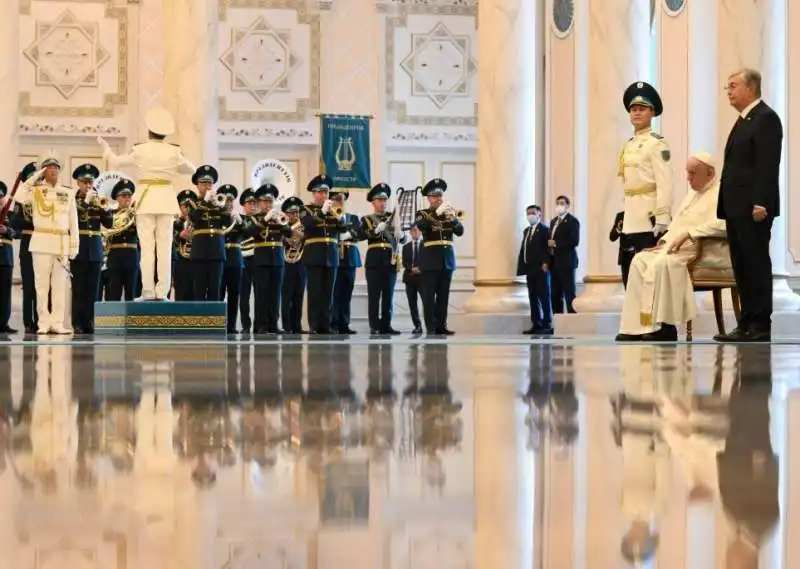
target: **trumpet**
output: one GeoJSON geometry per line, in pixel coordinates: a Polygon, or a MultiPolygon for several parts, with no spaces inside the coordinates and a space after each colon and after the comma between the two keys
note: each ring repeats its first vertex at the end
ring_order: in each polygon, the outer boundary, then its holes
{"type": "Polygon", "coordinates": [[[228,199],[225,194],[221,194],[215,193],[212,199],[212,204],[221,209],[226,207],[228,199]]]}
{"type": "Polygon", "coordinates": [[[344,213],[344,207],[342,206],[333,206],[330,210],[330,214],[336,217],[341,217],[344,213]]]}

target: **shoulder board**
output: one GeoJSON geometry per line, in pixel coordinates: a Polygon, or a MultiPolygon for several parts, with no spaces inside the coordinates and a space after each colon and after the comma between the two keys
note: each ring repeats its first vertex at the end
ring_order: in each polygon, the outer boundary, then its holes
{"type": "Polygon", "coordinates": [[[175,147],[181,148],[180,147],[180,145],[175,143],[168,143],[171,145],[175,147]]]}
{"type": "Polygon", "coordinates": [[[75,189],[70,186],[64,185],[62,185],[62,188],[69,190],[75,189]]]}
{"type": "Polygon", "coordinates": [[[628,142],[630,142],[634,140],[635,136],[631,136],[633,137],[629,138],[628,142]]]}
{"type": "Polygon", "coordinates": [[[651,132],[651,136],[652,136],[657,139],[659,139],[659,140],[664,138],[663,136],[657,133],[653,132],[651,132]]]}

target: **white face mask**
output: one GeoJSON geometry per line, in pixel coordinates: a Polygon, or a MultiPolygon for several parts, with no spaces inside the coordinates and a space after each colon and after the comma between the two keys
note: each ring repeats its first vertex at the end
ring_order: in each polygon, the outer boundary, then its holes
{"type": "Polygon", "coordinates": [[[555,209],[557,215],[563,215],[566,211],[566,207],[563,205],[557,205],[555,209]]]}
{"type": "Polygon", "coordinates": [[[527,215],[527,220],[530,225],[532,225],[536,224],[538,220],[538,216],[534,215],[527,215]]]}

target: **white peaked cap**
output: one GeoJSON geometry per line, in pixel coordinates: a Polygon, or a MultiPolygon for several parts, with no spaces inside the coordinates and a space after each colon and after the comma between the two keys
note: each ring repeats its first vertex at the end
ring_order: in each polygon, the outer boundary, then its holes
{"type": "Polygon", "coordinates": [[[716,169],[716,162],[713,156],[709,152],[705,151],[700,151],[692,154],[691,157],[708,166],[712,168],[716,169]]]}
{"type": "Polygon", "coordinates": [[[168,136],[174,134],[175,130],[175,123],[173,117],[166,109],[160,108],[153,108],[147,111],[145,118],[145,123],[148,131],[161,136],[168,136]]]}

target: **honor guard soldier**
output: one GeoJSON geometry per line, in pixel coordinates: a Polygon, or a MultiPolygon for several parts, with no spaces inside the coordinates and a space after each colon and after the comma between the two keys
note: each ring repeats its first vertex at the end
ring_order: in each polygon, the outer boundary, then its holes
{"type": "Polygon", "coordinates": [[[455,255],[453,247],[454,236],[463,236],[464,228],[458,217],[458,212],[454,210],[450,204],[443,201],[443,193],[448,189],[445,180],[437,178],[429,181],[422,189],[422,195],[428,199],[429,208],[418,211],[415,221],[423,236],[423,246],[420,254],[421,286],[425,323],[428,334],[445,335],[454,334],[447,327],[448,304],[452,275],[456,267],[455,255]]]}
{"type": "Polygon", "coordinates": [[[234,334],[238,332],[236,328],[240,294],[243,263],[241,242],[243,237],[243,227],[241,217],[233,211],[234,201],[238,196],[238,189],[230,184],[226,184],[217,189],[217,195],[222,195],[226,197],[225,209],[232,218],[232,225],[226,228],[225,239],[225,247],[226,259],[223,274],[220,300],[227,300],[227,333],[234,334]]]}
{"type": "MultiPolygon", "coordinates": [[[[19,262],[22,285],[22,307],[23,323],[26,334],[36,334],[38,327],[38,317],[36,303],[36,292],[32,258],[29,248],[30,242],[33,232],[33,221],[30,204],[25,206],[15,203],[12,213],[9,217],[9,224],[14,231],[16,236],[20,239],[19,254],[19,262]]],[[[19,173],[19,178],[22,184],[38,171],[37,162],[29,162],[19,173]]]]}
{"type": "Polygon", "coordinates": [[[281,300],[282,300],[281,313],[283,327],[286,333],[295,334],[304,334],[308,332],[302,328],[303,301],[307,282],[307,274],[305,266],[300,261],[302,256],[304,231],[299,219],[299,213],[304,204],[300,198],[292,196],[284,200],[281,206],[282,211],[287,217],[287,225],[291,230],[291,235],[284,238],[284,249],[285,263],[281,300]]]}
{"type": "Polygon", "coordinates": [[[388,200],[391,194],[391,188],[386,183],[379,183],[374,186],[367,195],[367,201],[372,204],[373,213],[365,216],[361,219],[360,236],[367,241],[367,251],[365,261],[365,269],[368,291],[368,315],[371,334],[399,334],[391,325],[394,291],[397,275],[396,252],[398,245],[392,226],[393,214],[386,212],[388,200]]]}
{"type": "Polygon", "coordinates": [[[76,257],[79,251],[79,240],[78,219],[74,190],[60,185],[58,181],[61,165],[59,161],[51,157],[42,161],[40,170],[20,187],[14,198],[16,202],[22,205],[30,204],[34,228],[30,243],[36,287],[39,334],[68,334],[72,331],[64,325],[67,297],[66,280],[70,273],[68,262],[76,257]],[[51,293],[52,310],[48,310],[48,297],[51,293]]]}
{"type": "Polygon", "coordinates": [[[361,258],[357,241],[360,225],[359,217],[354,214],[344,213],[346,201],[349,197],[349,192],[345,191],[330,192],[330,198],[334,203],[334,207],[343,211],[343,223],[346,229],[339,237],[339,265],[336,275],[333,297],[331,324],[332,331],[342,334],[355,334],[356,332],[350,328],[351,308],[351,303],[356,274],[356,269],[362,266],[361,258]]]}
{"type": "Polygon", "coordinates": [[[181,213],[174,222],[175,242],[174,297],[176,301],[190,301],[194,299],[193,284],[193,277],[191,257],[192,243],[192,224],[189,218],[189,211],[196,207],[197,195],[193,190],[185,189],[178,194],[177,199],[181,213]]]}
{"type": "Polygon", "coordinates": [[[196,207],[189,210],[189,217],[193,227],[191,256],[192,264],[194,301],[218,301],[221,293],[222,274],[226,256],[224,231],[232,224],[232,218],[226,209],[226,198],[216,193],[211,187],[218,181],[218,172],[211,166],[206,165],[199,167],[192,177],[192,183],[196,185],[199,197],[196,207]]]}
{"type": "MultiPolygon", "coordinates": [[[[11,301],[13,266],[13,240],[15,233],[13,229],[4,221],[0,220],[0,334],[5,333],[16,333],[17,331],[9,326],[11,314],[11,301]]],[[[4,210],[9,198],[7,197],[8,191],[6,184],[0,181],[0,211],[4,210]]]]}
{"type": "Polygon", "coordinates": [[[253,326],[253,334],[276,334],[281,332],[278,326],[284,264],[283,237],[291,233],[291,228],[281,223],[281,210],[273,206],[280,190],[268,182],[257,189],[254,196],[259,204],[260,212],[250,216],[244,230],[246,235],[254,239],[254,253],[252,265],[255,294],[255,310],[253,326]]]}
{"type": "Polygon", "coordinates": [[[99,169],[91,164],[83,164],[74,169],[72,177],[77,183],[76,205],[78,213],[78,222],[80,242],[78,255],[69,263],[72,274],[72,326],[76,333],[92,334],[94,330],[94,304],[99,298],[101,273],[104,257],[104,252],[101,227],[110,228],[113,221],[112,214],[106,210],[107,204],[102,202],[93,187],[94,181],[100,174],[99,169]]]}
{"type": "Polygon", "coordinates": [[[131,301],[135,298],[140,269],[140,256],[138,235],[136,229],[135,218],[127,225],[120,225],[119,219],[127,220],[130,215],[131,205],[135,187],[134,183],[127,179],[121,179],[114,186],[111,193],[111,199],[117,203],[117,209],[112,214],[112,226],[114,230],[108,238],[108,250],[106,263],[109,276],[109,282],[107,292],[107,301],[118,301],[122,300],[131,301]]]}
{"type": "Polygon", "coordinates": [[[300,217],[304,230],[304,245],[302,261],[306,268],[308,280],[308,320],[312,334],[330,334],[330,311],[333,298],[333,291],[339,260],[339,249],[338,244],[339,234],[346,230],[343,225],[343,215],[334,209],[334,203],[328,198],[332,181],[327,175],[318,175],[309,182],[306,190],[313,193],[313,202],[300,209],[300,217]]]}
{"type": "MultiPolygon", "coordinates": [[[[249,333],[252,327],[251,310],[251,299],[253,288],[253,277],[252,266],[254,254],[254,238],[243,235],[241,243],[243,266],[241,280],[239,309],[242,333],[249,333]]],[[[243,211],[243,223],[247,223],[247,218],[257,212],[257,202],[255,198],[255,193],[252,188],[246,188],[238,199],[243,211]]]]}
{"type": "Polygon", "coordinates": [[[622,180],[624,192],[624,216],[622,232],[628,245],[633,248],[634,253],[655,246],[660,236],[667,231],[671,218],[673,176],[668,145],[662,136],[652,131],[651,125],[653,118],[661,115],[663,107],[659,94],[654,87],[644,82],[637,82],[628,87],[623,96],[624,107],[629,113],[635,132],[622,148],[619,158],[618,175],[622,180]]]}

